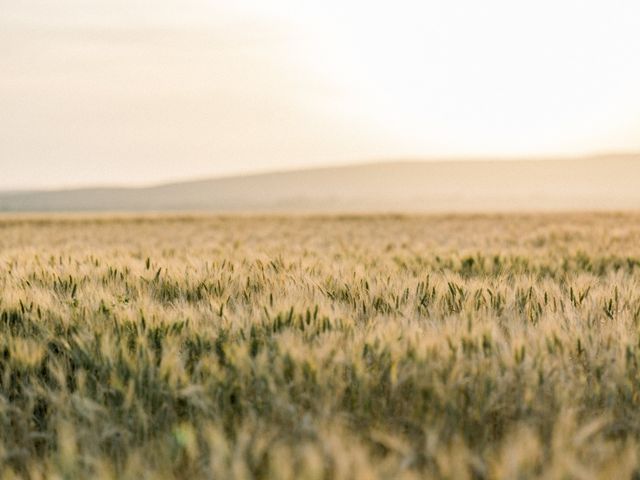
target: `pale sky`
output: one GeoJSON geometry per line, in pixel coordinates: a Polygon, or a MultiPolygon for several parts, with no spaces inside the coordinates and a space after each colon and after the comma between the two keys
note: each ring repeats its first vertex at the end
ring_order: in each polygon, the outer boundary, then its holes
{"type": "Polygon", "coordinates": [[[640,150],[640,3],[636,0],[421,0],[373,1],[223,0],[0,0],[0,189],[151,183],[237,173],[399,158],[545,156],[640,150]]]}

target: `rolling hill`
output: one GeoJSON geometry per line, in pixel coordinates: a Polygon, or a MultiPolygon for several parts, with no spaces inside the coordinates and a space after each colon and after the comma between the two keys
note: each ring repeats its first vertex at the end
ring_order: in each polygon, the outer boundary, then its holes
{"type": "Polygon", "coordinates": [[[11,212],[83,211],[167,211],[260,212],[354,212],[380,211],[391,212],[526,211],[640,209],[640,154],[552,160],[460,160],[421,162],[389,162],[207,179],[138,188],[94,188],[48,191],[0,192],[0,211],[11,212]]]}

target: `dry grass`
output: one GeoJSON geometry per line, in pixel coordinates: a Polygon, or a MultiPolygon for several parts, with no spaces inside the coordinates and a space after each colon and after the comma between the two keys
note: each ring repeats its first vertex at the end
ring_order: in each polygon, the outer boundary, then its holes
{"type": "Polygon", "coordinates": [[[5,217],[0,220],[0,463],[3,478],[274,478],[278,479],[461,478],[637,478],[640,468],[640,214],[586,215],[545,216],[305,217],[5,217]]]}

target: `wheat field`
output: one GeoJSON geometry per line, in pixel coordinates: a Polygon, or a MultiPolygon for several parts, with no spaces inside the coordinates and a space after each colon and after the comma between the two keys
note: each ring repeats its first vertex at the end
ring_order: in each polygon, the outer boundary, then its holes
{"type": "Polygon", "coordinates": [[[133,479],[150,478],[283,479],[618,479],[640,478],[640,213],[543,215],[369,216],[8,216],[0,217],[0,478],[61,478],[133,479]]]}

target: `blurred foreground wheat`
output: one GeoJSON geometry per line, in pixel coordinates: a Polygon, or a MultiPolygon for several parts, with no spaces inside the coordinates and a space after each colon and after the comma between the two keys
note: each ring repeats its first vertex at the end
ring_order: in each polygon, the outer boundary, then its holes
{"type": "Polygon", "coordinates": [[[640,215],[584,215],[541,216],[339,217],[5,217],[0,219],[0,466],[1,478],[272,478],[277,479],[546,478],[638,478],[640,466],[640,215]]]}

